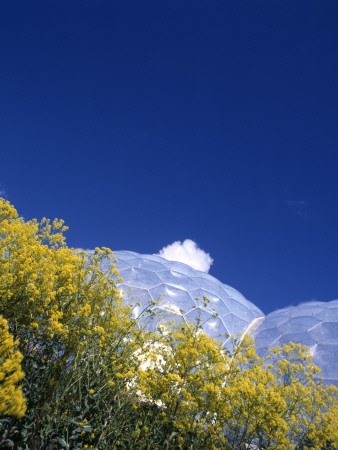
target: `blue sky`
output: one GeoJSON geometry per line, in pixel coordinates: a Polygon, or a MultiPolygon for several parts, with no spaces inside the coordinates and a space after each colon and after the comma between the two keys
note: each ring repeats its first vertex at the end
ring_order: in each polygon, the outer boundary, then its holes
{"type": "Polygon", "coordinates": [[[214,259],[209,273],[240,291],[266,313],[280,307],[310,300],[328,301],[338,297],[338,210],[337,155],[338,133],[338,4],[336,0],[316,1],[261,0],[169,1],[50,1],[4,0],[0,6],[0,150],[1,154],[0,189],[26,219],[46,216],[64,218],[70,229],[67,235],[69,246],[88,248],[100,246],[153,254],[173,242],[192,239],[214,259]]]}

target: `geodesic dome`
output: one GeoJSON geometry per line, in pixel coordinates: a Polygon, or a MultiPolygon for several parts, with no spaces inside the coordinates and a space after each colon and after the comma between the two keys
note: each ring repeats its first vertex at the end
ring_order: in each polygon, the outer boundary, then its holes
{"type": "Polygon", "coordinates": [[[254,338],[256,347],[256,352],[261,356],[265,356],[270,348],[287,344],[291,341],[295,343],[300,343],[309,347],[312,355],[314,364],[321,368],[322,372],[318,375],[324,377],[325,384],[334,384],[338,387],[338,299],[330,302],[308,302],[295,307],[293,306],[272,312],[263,319],[252,334],[254,338]]]}
{"type": "MultiPolygon", "coordinates": [[[[226,343],[231,335],[236,335],[240,332],[244,334],[254,319],[264,315],[260,309],[246,299],[236,290],[222,283],[212,276],[179,262],[169,261],[159,256],[153,255],[143,255],[129,251],[117,251],[113,253],[117,261],[116,266],[124,282],[118,284],[118,288],[126,297],[129,302],[140,302],[138,312],[148,305],[148,300],[161,301],[154,307],[154,311],[164,314],[163,319],[168,320],[174,319],[178,323],[185,320],[195,321],[200,315],[203,331],[211,337],[218,338],[226,343]],[[203,297],[207,297],[211,301],[206,307],[202,306],[203,297]],[[218,317],[213,317],[214,312],[218,312],[218,317]],[[196,298],[202,300],[197,302],[196,298]]],[[[152,327],[156,326],[157,315],[152,324],[152,327]]]]}
{"type": "MultiPolygon", "coordinates": [[[[322,370],[321,374],[326,384],[335,384],[338,388],[338,300],[327,302],[311,302],[278,310],[265,316],[263,312],[235,289],[221,282],[212,276],[182,263],[168,260],[156,255],[143,255],[129,251],[117,251],[113,253],[118,261],[116,265],[124,282],[118,284],[118,288],[130,303],[140,302],[140,306],[134,309],[136,314],[146,307],[149,300],[160,301],[154,308],[155,312],[164,313],[163,320],[174,320],[177,324],[185,320],[194,321],[201,316],[203,331],[210,336],[222,340],[225,346],[229,347],[229,336],[247,333],[254,338],[258,355],[265,356],[270,348],[293,342],[308,346],[313,356],[313,362],[322,370]],[[205,308],[196,298],[202,299],[207,296],[210,302],[205,308]],[[213,317],[214,312],[218,312],[218,318],[213,317]]],[[[156,327],[161,313],[149,325],[150,330],[156,327]]],[[[108,263],[103,265],[103,269],[108,269],[108,263]]]]}

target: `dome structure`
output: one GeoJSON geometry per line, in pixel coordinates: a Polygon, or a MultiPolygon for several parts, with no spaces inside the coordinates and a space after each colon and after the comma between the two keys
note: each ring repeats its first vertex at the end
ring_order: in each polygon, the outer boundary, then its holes
{"type": "Polygon", "coordinates": [[[261,356],[265,356],[270,348],[293,342],[308,346],[313,357],[313,361],[322,371],[319,376],[323,377],[326,384],[335,384],[338,388],[338,299],[330,302],[309,302],[275,311],[267,315],[259,324],[251,335],[255,338],[256,352],[261,356]]]}
{"type": "MultiPolygon", "coordinates": [[[[130,302],[136,301],[140,303],[137,313],[147,306],[150,300],[160,301],[153,309],[158,313],[164,314],[164,321],[173,319],[177,322],[194,321],[200,316],[203,331],[211,337],[221,339],[226,344],[232,334],[236,336],[240,332],[244,334],[256,318],[264,316],[263,312],[236,290],[222,283],[211,275],[194,269],[186,264],[167,260],[157,255],[143,255],[129,251],[117,251],[113,253],[117,261],[116,266],[124,282],[118,284],[118,288],[130,302]],[[203,297],[207,297],[211,301],[207,306],[203,307],[203,297]],[[217,317],[212,317],[216,311],[217,317]]],[[[155,326],[155,320],[150,326],[155,326]]]]}
{"type": "Polygon", "coordinates": [[[308,346],[313,357],[313,362],[322,370],[321,374],[326,384],[335,384],[338,388],[338,300],[327,302],[310,302],[275,311],[265,316],[263,312],[235,289],[221,282],[212,276],[180,262],[170,261],[156,255],[146,255],[128,251],[113,252],[117,260],[116,266],[124,281],[116,286],[130,303],[140,302],[140,306],[135,307],[136,316],[145,308],[151,300],[158,302],[153,309],[158,313],[154,319],[148,326],[152,330],[160,320],[173,320],[177,323],[185,321],[194,321],[200,316],[203,331],[211,337],[221,339],[228,348],[230,335],[248,334],[254,338],[258,356],[265,356],[270,348],[293,342],[308,346]],[[207,306],[203,306],[203,296],[211,301],[207,306]],[[219,315],[214,317],[215,311],[219,315]]]}

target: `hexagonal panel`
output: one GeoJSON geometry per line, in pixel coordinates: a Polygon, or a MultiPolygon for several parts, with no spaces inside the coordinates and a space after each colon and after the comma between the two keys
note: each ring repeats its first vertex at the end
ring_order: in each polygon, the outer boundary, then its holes
{"type": "Polygon", "coordinates": [[[217,313],[221,316],[230,312],[229,308],[224,303],[222,298],[218,297],[211,293],[202,289],[197,289],[190,291],[190,295],[195,299],[199,299],[197,302],[200,306],[203,302],[203,297],[207,297],[210,301],[206,308],[208,311],[212,311],[213,307],[217,313]]]}
{"type": "Polygon", "coordinates": [[[161,280],[155,272],[148,270],[135,267],[130,268],[121,270],[119,275],[124,279],[124,283],[135,287],[144,288],[148,288],[156,286],[160,284],[161,280]]]}
{"type": "Polygon", "coordinates": [[[188,291],[189,291],[193,289],[197,289],[198,287],[194,281],[190,278],[185,275],[180,273],[173,270],[168,270],[168,269],[158,273],[159,278],[165,283],[172,286],[179,288],[185,287],[184,288],[188,291]]]}
{"type": "Polygon", "coordinates": [[[163,283],[156,287],[149,290],[152,296],[155,301],[159,300],[159,305],[171,305],[175,306],[179,309],[186,311],[190,311],[195,304],[192,298],[187,291],[183,289],[179,289],[175,287],[163,283]]]}

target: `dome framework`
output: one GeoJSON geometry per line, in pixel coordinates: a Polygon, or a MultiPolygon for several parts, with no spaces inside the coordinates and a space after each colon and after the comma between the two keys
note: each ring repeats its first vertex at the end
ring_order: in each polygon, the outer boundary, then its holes
{"type": "MultiPolygon", "coordinates": [[[[232,335],[244,334],[254,319],[264,316],[263,312],[236,290],[229,286],[224,284],[209,274],[196,270],[185,264],[173,261],[169,261],[157,255],[142,255],[128,251],[117,251],[113,253],[118,261],[116,265],[124,282],[118,284],[118,289],[132,302],[140,302],[139,312],[152,300],[158,303],[152,309],[166,320],[173,319],[177,322],[194,321],[200,316],[203,331],[211,337],[221,339],[226,344],[232,335]],[[204,296],[208,298],[209,302],[207,306],[202,305],[204,296]],[[214,317],[216,312],[218,317],[214,317]]],[[[154,319],[152,326],[155,327],[158,319],[154,319]]]]}
{"type": "Polygon", "coordinates": [[[129,251],[114,251],[117,261],[116,266],[123,281],[117,284],[118,288],[131,304],[139,302],[134,311],[136,315],[149,306],[149,300],[157,303],[152,309],[157,313],[149,324],[150,329],[154,329],[160,320],[173,320],[177,323],[185,321],[194,321],[200,316],[203,331],[209,336],[223,341],[226,348],[230,346],[230,337],[247,333],[254,338],[258,356],[265,356],[270,348],[293,342],[308,346],[313,357],[313,362],[322,370],[321,374],[326,384],[335,384],[338,388],[338,300],[327,302],[310,302],[275,311],[265,316],[263,312],[235,289],[221,282],[212,276],[179,262],[169,261],[157,255],[144,255],[129,251]],[[203,305],[203,297],[209,298],[209,304],[203,305]]]}

